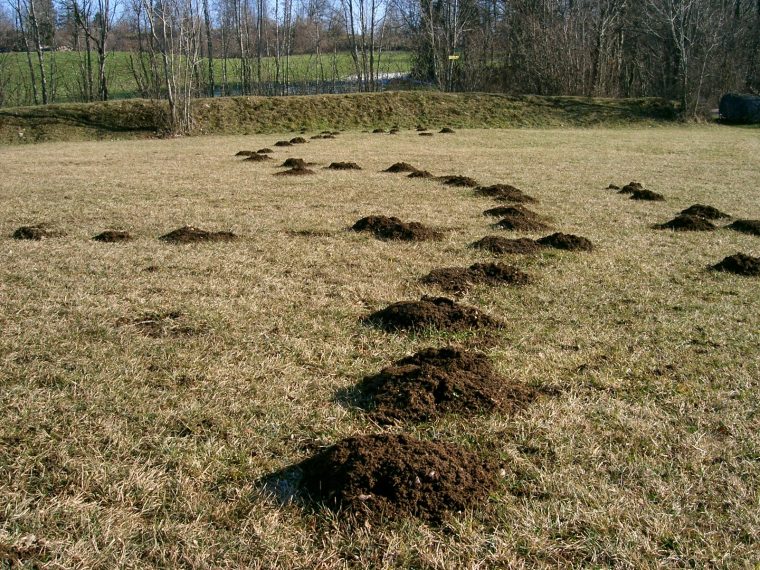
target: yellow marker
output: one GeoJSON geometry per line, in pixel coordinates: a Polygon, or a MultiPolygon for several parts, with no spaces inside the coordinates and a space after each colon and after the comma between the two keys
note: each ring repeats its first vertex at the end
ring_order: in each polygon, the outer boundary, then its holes
{"type": "Polygon", "coordinates": [[[458,55],[449,55],[448,58],[450,60],[457,60],[461,57],[458,55]]]}

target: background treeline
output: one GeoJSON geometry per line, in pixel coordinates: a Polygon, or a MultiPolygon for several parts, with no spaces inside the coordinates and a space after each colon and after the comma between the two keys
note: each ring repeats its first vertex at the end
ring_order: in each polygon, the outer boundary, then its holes
{"type": "Polygon", "coordinates": [[[175,122],[187,122],[189,99],[199,96],[375,91],[385,88],[435,87],[441,90],[626,97],[655,96],[678,100],[685,115],[696,115],[713,106],[724,91],[760,92],[760,0],[6,0],[0,11],[0,105],[41,104],[63,100],[91,101],[130,96],[167,99],[175,122]]]}

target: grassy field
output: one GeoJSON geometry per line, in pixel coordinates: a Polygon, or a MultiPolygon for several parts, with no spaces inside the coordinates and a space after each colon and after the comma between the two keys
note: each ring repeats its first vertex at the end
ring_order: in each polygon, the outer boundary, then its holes
{"type": "Polygon", "coordinates": [[[737,217],[760,218],[760,142],[755,131],[722,127],[465,131],[425,139],[408,130],[394,137],[355,132],[274,153],[318,162],[357,161],[363,172],[318,171],[312,177],[275,177],[272,163],[247,163],[233,157],[236,151],[270,146],[288,134],[0,147],[0,243],[4,255],[0,270],[0,405],[0,559],[51,568],[416,568],[667,567],[756,568],[760,562],[760,390],[760,298],[757,279],[707,271],[706,267],[737,251],[760,256],[759,238],[732,232],[677,233],[649,228],[695,202],[712,205],[737,217]],[[453,442],[499,461],[505,471],[487,505],[435,526],[409,519],[355,526],[322,507],[278,502],[261,484],[262,479],[349,435],[402,431],[430,440],[453,442]],[[481,212],[496,203],[430,180],[413,180],[379,171],[401,159],[439,174],[462,173],[485,183],[512,183],[540,200],[537,209],[559,230],[588,237],[597,247],[592,253],[551,252],[504,259],[531,274],[534,283],[522,288],[476,288],[461,299],[507,321],[507,327],[490,335],[388,334],[359,323],[370,310],[437,291],[418,282],[430,269],[492,259],[465,246],[492,231],[481,212]],[[336,396],[368,374],[420,348],[452,344],[485,351],[506,378],[547,390],[548,395],[515,416],[491,414],[471,419],[452,416],[420,425],[380,427],[336,396]],[[392,243],[344,230],[369,213],[392,215],[446,229],[443,242],[392,243]],[[185,224],[238,233],[238,242],[180,246],[162,243],[156,237],[185,224]],[[17,226],[46,221],[66,235],[38,242],[13,241],[9,236],[17,226]],[[666,196],[666,203],[636,202],[604,188],[634,180],[666,196]],[[89,238],[106,228],[126,228],[137,238],[129,244],[98,244],[89,238]],[[171,312],[175,317],[160,334],[147,337],[135,323],[171,312]]]}
{"type": "MultiPolygon", "coordinates": [[[[87,55],[83,52],[54,52],[45,54],[49,87],[51,91],[51,102],[81,101],[81,72],[87,55]]],[[[298,82],[322,80],[327,81],[346,79],[356,73],[350,53],[342,52],[335,54],[323,54],[320,62],[315,55],[294,55],[289,58],[289,82],[298,82]]],[[[7,107],[33,104],[32,85],[29,76],[27,57],[25,53],[0,53],[0,96],[0,106],[7,107]]],[[[140,94],[134,75],[133,66],[140,66],[136,55],[129,52],[112,52],[108,54],[107,67],[110,95],[111,99],[139,98],[140,94]]],[[[382,53],[378,69],[380,73],[407,72],[411,69],[411,53],[401,51],[382,53]]],[[[241,59],[230,58],[226,63],[226,78],[232,93],[239,93],[241,59]]],[[[276,63],[273,57],[262,58],[262,81],[274,81],[276,75],[276,63]]],[[[220,59],[215,59],[214,71],[216,84],[220,87],[225,74],[225,62],[220,59]]],[[[97,81],[97,53],[92,53],[95,80],[97,81]]],[[[207,72],[207,60],[203,60],[200,67],[203,73],[207,72]]],[[[38,90],[41,81],[37,76],[38,90]]]]}

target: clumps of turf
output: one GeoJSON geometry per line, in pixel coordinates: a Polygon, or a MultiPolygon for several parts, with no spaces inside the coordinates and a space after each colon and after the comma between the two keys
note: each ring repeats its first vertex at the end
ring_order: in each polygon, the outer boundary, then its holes
{"type": "Polygon", "coordinates": [[[482,354],[447,347],[439,349],[428,348],[411,356],[399,360],[378,373],[364,378],[357,388],[364,399],[361,404],[378,423],[389,424],[397,421],[410,422],[429,421],[446,414],[472,415],[498,411],[511,414],[525,407],[536,399],[537,391],[528,387],[509,382],[497,374],[488,358],[482,354]]]}
{"type": "Polygon", "coordinates": [[[301,487],[311,499],[321,502],[327,507],[362,519],[416,517],[434,523],[441,523],[448,516],[485,503],[492,489],[496,485],[498,468],[477,455],[455,445],[418,440],[407,435],[385,434],[353,437],[343,440],[299,464],[302,475],[301,487]]]}
{"type": "Polygon", "coordinates": [[[665,197],[663,195],[653,191],[645,189],[638,189],[631,192],[630,200],[651,201],[665,201],[665,197]]]}
{"type": "Polygon", "coordinates": [[[433,174],[426,170],[417,170],[413,172],[411,172],[408,176],[408,178],[417,178],[428,179],[433,178],[433,174]]]}
{"type": "Polygon", "coordinates": [[[261,154],[255,153],[250,155],[243,161],[245,161],[262,162],[270,160],[272,160],[272,158],[266,154],[261,154]]]}
{"type": "Polygon", "coordinates": [[[491,286],[518,285],[526,285],[531,280],[527,274],[514,266],[497,263],[477,263],[467,267],[452,267],[435,269],[421,279],[422,283],[437,286],[445,291],[453,293],[462,293],[477,285],[483,284],[491,286]]]}
{"type": "Polygon", "coordinates": [[[326,168],[334,170],[361,170],[361,167],[357,163],[353,162],[333,162],[328,166],[326,168]]]}
{"type": "Polygon", "coordinates": [[[593,251],[593,245],[591,241],[584,237],[558,232],[545,237],[538,239],[537,243],[544,246],[571,251],[593,251]]]}
{"type": "Polygon", "coordinates": [[[495,199],[499,201],[519,203],[537,203],[536,199],[526,194],[521,190],[509,184],[496,184],[489,186],[480,186],[475,189],[475,193],[478,195],[495,199]]]}
{"type": "Polygon", "coordinates": [[[269,154],[275,152],[271,149],[266,147],[256,151],[257,154],[269,154]]]}
{"type": "Polygon", "coordinates": [[[203,332],[204,328],[191,325],[184,314],[178,311],[166,311],[164,312],[151,312],[145,313],[135,318],[122,318],[117,321],[117,326],[130,326],[143,335],[153,338],[159,338],[171,336],[190,336],[203,332]]]}
{"type": "Polygon", "coordinates": [[[21,240],[28,240],[39,241],[45,239],[57,237],[61,237],[62,233],[52,228],[45,224],[38,224],[36,225],[18,227],[13,233],[11,238],[21,240]]]}
{"type": "Polygon", "coordinates": [[[442,238],[442,233],[439,231],[426,226],[418,222],[402,222],[399,218],[383,216],[367,216],[357,221],[351,228],[355,232],[371,232],[377,239],[413,241],[438,240],[442,238]]]}
{"type": "MultiPolygon", "coordinates": [[[[644,188],[639,182],[632,181],[622,187],[618,191],[618,193],[623,194],[631,194],[635,191],[639,190],[643,190],[644,188]]],[[[613,186],[615,185],[610,185],[613,186]]]]}
{"type": "Polygon", "coordinates": [[[309,142],[303,137],[298,136],[300,137],[295,137],[289,141],[292,144],[305,144],[309,142]]]}
{"type": "Polygon", "coordinates": [[[455,132],[452,128],[448,127],[444,127],[438,132],[441,134],[454,134],[455,132]]]}
{"type": "Polygon", "coordinates": [[[527,238],[510,239],[499,236],[490,235],[472,243],[470,247],[487,251],[498,255],[511,254],[533,254],[538,252],[545,247],[534,240],[527,238]]]}
{"type": "Polygon", "coordinates": [[[743,219],[739,219],[727,226],[730,229],[751,235],[760,236],[760,220],[743,219]]]}
{"type": "Polygon", "coordinates": [[[107,243],[117,243],[129,241],[133,239],[130,233],[124,230],[107,230],[92,237],[92,240],[107,243]]]}
{"type": "Polygon", "coordinates": [[[235,240],[238,236],[232,232],[224,231],[213,232],[190,226],[185,226],[174,230],[158,238],[159,240],[171,243],[183,244],[187,243],[210,242],[227,242],[235,240]]]}
{"type": "Polygon", "coordinates": [[[760,276],[760,257],[756,257],[741,253],[738,253],[734,255],[725,257],[723,260],[712,267],[713,270],[727,272],[745,276],[760,276]]]}
{"type": "Polygon", "coordinates": [[[472,178],[460,175],[445,175],[438,178],[443,184],[456,187],[468,187],[473,188],[478,186],[477,181],[472,178]]]}
{"type": "Polygon", "coordinates": [[[509,207],[508,212],[504,214],[501,220],[493,226],[497,228],[513,231],[530,231],[534,232],[543,231],[550,229],[549,225],[545,223],[539,215],[525,208],[518,207],[509,207]]]}
{"type": "Polygon", "coordinates": [[[418,172],[417,168],[410,164],[405,162],[397,162],[392,165],[383,171],[389,173],[409,173],[418,172]]]}
{"type": "Polygon", "coordinates": [[[712,206],[699,204],[695,204],[679,212],[682,215],[694,216],[710,220],[717,220],[731,217],[730,215],[723,212],[712,206]]]}
{"type": "Polygon", "coordinates": [[[653,226],[656,229],[670,229],[676,231],[711,231],[716,229],[716,226],[708,220],[697,216],[685,215],[679,215],[673,219],[664,223],[653,226]]]}
{"type": "Polygon", "coordinates": [[[389,332],[398,331],[421,331],[427,329],[434,329],[452,332],[457,332],[489,328],[499,328],[503,327],[503,322],[488,315],[473,307],[462,305],[448,298],[423,296],[420,301],[405,301],[394,303],[385,308],[371,314],[364,319],[365,323],[375,326],[389,332]]]}

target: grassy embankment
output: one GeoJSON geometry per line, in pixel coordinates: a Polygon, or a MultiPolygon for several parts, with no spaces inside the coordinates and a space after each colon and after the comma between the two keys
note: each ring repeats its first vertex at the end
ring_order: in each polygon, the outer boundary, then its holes
{"type": "MultiPolygon", "coordinates": [[[[495,94],[450,94],[434,92],[385,92],[387,93],[268,98],[250,97],[199,99],[194,102],[193,111],[196,132],[203,134],[246,134],[289,131],[300,129],[367,129],[397,125],[403,128],[411,128],[419,124],[427,126],[446,125],[465,128],[568,127],[650,125],[673,122],[675,116],[673,107],[665,101],[653,99],[596,99],[576,97],[544,97],[528,96],[514,97],[495,94]]],[[[104,103],[51,105],[0,110],[0,143],[10,144],[30,142],[154,137],[160,134],[165,123],[165,107],[163,103],[145,100],[124,100],[104,103]]]]}

